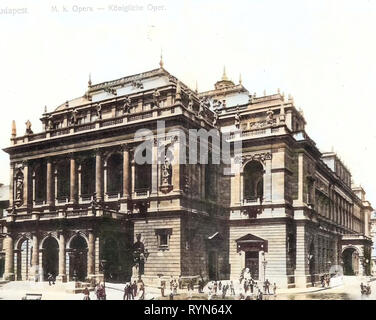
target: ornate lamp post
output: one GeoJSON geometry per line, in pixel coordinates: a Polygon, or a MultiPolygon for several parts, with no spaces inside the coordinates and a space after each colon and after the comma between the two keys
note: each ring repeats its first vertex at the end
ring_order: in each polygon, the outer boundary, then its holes
{"type": "Polygon", "coordinates": [[[266,278],[266,268],[267,262],[265,256],[265,252],[262,253],[263,257],[263,261],[262,262],[263,266],[264,282],[265,284],[266,278]]]}
{"type": "Polygon", "coordinates": [[[99,261],[101,262],[100,263],[103,271],[104,278],[103,276],[103,282],[105,288],[105,282],[106,272],[106,268],[107,260],[103,259],[99,261]]]}
{"type": "Polygon", "coordinates": [[[139,279],[143,273],[143,270],[144,264],[147,260],[150,254],[148,251],[148,249],[145,249],[142,251],[138,249],[137,249],[133,252],[134,262],[136,266],[137,264],[138,268],[138,273],[139,279]]]}

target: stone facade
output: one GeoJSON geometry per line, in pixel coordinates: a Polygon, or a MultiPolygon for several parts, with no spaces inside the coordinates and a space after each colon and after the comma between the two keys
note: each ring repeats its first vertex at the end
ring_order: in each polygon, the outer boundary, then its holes
{"type": "MultiPolygon", "coordinates": [[[[250,94],[241,83],[235,84],[224,75],[212,91],[199,93],[190,89],[162,67],[155,70],[99,84],[90,83],[84,96],[66,102],[53,111],[42,114],[43,132],[34,134],[29,121],[25,135],[17,136],[15,124],[12,129],[11,146],[4,149],[10,156],[10,201],[7,215],[1,221],[5,257],[4,278],[12,280],[31,279],[40,280],[52,272],[62,281],[77,279],[124,281],[142,276],[145,282],[156,284],[173,276],[210,279],[237,279],[246,266],[258,280],[268,279],[282,287],[306,286],[318,282],[321,274],[328,273],[331,266],[341,264],[342,250],[351,245],[358,246],[362,252],[372,244],[367,229],[371,206],[364,198],[364,191],[358,188],[352,189],[350,173],[335,154],[320,152],[304,130],[305,120],[301,112],[296,109],[292,98],[286,99],[281,93],[260,97],[250,94]],[[191,129],[219,129],[219,137],[225,139],[231,147],[241,140],[241,155],[231,152],[227,162],[207,164],[201,157],[195,164],[180,161],[192,151],[183,141],[191,129]],[[153,160],[160,159],[162,149],[167,152],[163,161],[140,165],[136,160],[138,147],[144,143],[149,144],[153,160]],[[165,130],[161,134],[159,124],[163,119],[165,130]],[[141,135],[139,129],[149,129],[141,135]]],[[[207,138],[209,154],[217,152],[213,141],[207,138]]],[[[195,136],[195,144],[203,139],[195,136]]]]}

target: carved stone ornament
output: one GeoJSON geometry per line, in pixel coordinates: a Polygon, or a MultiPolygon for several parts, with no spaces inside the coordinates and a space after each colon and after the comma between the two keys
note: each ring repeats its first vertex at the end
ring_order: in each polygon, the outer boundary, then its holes
{"type": "Polygon", "coordinates": [[[128,113],[130,112],[131,104],[131,99],[127,96],[124,101],[123,110],[124,113],[128,113]]]}
{"type": "Polygon", "coordinates": [[[23,174],[21,170],[18,170],[18,171],[15,178],[15,202],[17,206],[20,206],[23,202],[23,197],[24,179],[23,174]]]}
{"type": "Polygon", "coordinates": [[[260,161],[264,163],[267,160],[271,160],[272,158],[272,154],[269,152],[265,152],[267,153],[260,153],[249,155],[244,155],[235,157],[235,163],[242,164],[247,161],[253,160],[258,161],[260,161]]]}

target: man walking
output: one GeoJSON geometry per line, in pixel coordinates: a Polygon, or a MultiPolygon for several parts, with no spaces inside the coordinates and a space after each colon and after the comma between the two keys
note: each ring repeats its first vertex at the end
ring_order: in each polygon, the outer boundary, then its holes
{"type": "Polygon", "coordinates": [[[231,295],[235,295],[234,285],[232,280],[231,279],[230,285],[231,295]]]}

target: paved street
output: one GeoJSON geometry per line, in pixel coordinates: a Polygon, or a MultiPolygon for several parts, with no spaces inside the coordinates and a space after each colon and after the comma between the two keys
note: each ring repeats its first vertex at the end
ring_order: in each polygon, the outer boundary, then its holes
{"type": "MultiPolygon", "coordinates": [[[[297,288],[285,290],[277,290],[277,296],[264,296],[265,300],[376,300],[376,281],[370,281],[372,292],[370,296],[365,296],[360,294],[360,282],[366,283],[367,279],[362,277],[344,277],[344,285],[333,288],[297,288]]],[[[20,282],[12,282],[5,284],[0,284],[0,299],[9,300],[21,300],[26,293],[43,293],[42,300],[83,300],[83,294],[73,294],[66,291],[73,288],[73,283],[63,284],[57,284],[54,286],[50,286],[46,283],[20,282]]],[[[122,300],[124,284],[120,284],[106,283],[107,290],[106,291],[108,300],[122,300]]],[[[146,299],[166,300],[168,297],[161,298],[159,288],[146,287],[146,299]]],[[[189,299],[187,291],[181,291],[178,295],[173,298],[176,300],[182,300],[189,299]]],[[[192,300],[198,300],[207,299],[207,294],[199,294],[195,292],[192,296],[192,300]]],[[[94,292],[90,292],[90,297],[92,300],[96,299],[94,292]]],[[[226,299],[238,299],[238,296],[235,297],[227,296],[226,299]]],[[[215,300],[223,300],[219,295],[215,300]]]]}

